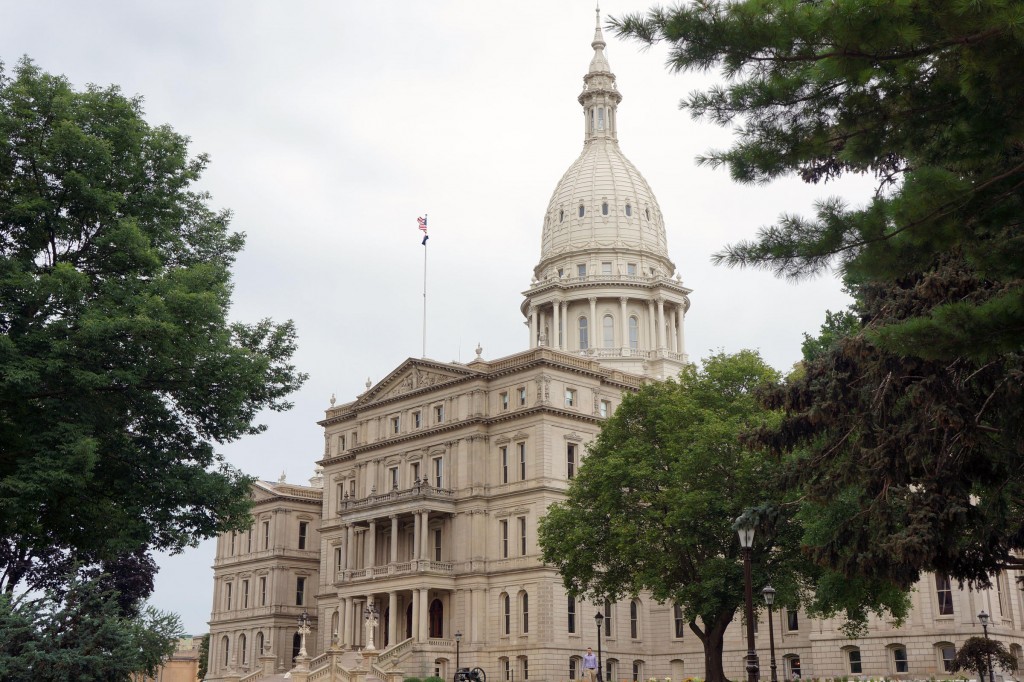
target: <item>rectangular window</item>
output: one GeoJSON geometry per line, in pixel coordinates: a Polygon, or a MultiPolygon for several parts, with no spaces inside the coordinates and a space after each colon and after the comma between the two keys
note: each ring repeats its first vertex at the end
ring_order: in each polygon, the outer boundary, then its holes
{"type": "Polygon", "coordinates": [[[435,405],[434,408],[435,423],[440,424],[444,422],[445,411],[443,405],[435,405]]]}
{"type": "Polygon", "coordinates": [[[993,581],[994,582],[997,594],[997,602],[999,607],[1000,615],[1004,617],[1008,616],[1009,613],[1005,599],[1005,592],[1003,588],[1003,581],[1005,573],[1000,572],[995,577],[993,581]]]}
{"type": "Polygon", "coordinates": [[[249,608],[249,580],[242,580],[242,608],[249,608]]]}
{"type": "Polygon", "coordinates": [[[520,480],[526,480],[526,447],[525,443],[517,443],[517,447],[519,464],[519,470],[520,480]]]}
{"type": "Polygon", "coordinates": [[[862,669],[861,654],[859,649],[850,649],[848,653],[849,666],[851,674],[862,674],[862,669]]]}
{"type": "Polygon", "coordinates": [[[938,611],[939,615],[954,615],[954,610],[951,587],[951,583],[949,577],[936,574],[935,578],[936,582],[936,589],[938,601],[938,611]]]}
{"type": "Polygon", "coordinates": [[[260,605],[264,607],[267,603],[267,577],[260,577],[260,605]]]}
{"type": "Polygon", "coordinates": [[[421,412],[417,410],[412,413],[413,427],[417,429],[421,427],[421,412]]]}
{"type": "Polygon", "coordinates": [[[509,482],[509,465],[508,450],[507,446],[502,446],[499,448],[501,464],[501,483],[506,484],[509,482]]]}
{"type": "Polygon", "coordinates": [[[909,672],[909,668],[906,649],[902,647],[897,647],[893,649],[893,654],[894,668],[896,673],[905,673],[909,672]]]}
{"type": "Polygon", "coordinates": [[[346,446],[346,439],[345,435],[339,435],[337,439],[338,447],[338,451],[341,452],[345,450],[346,446]]]}
{"type": "Polygon", "coordinates": [[[508,520],[501,520],[499,523],[500,527],[501,543],[501,554],[502,558],[508,558],[509,554],[509,539],[508,520]]]}
{"type": "Polygon", "coordinates": [[[390,485],[392,490],[397,490],[399,486],[399,470],[397,466],[389,468],[389,477],[390,485]]]}
{"type": "Polygon", "coordinates": [[[520,534],[520,555],[524,557],[527,553],[527,530],[526,517],[519,517],[518,521],[520,534]]]}
{"type": "Polygon", "coordinates": [[[605,600],[604,607],[604,621],[605,637],[612,637],[612,612],[610,600],[605,600]]]}
{"type": "Polygon", "coordinates": [[[601,418],[607,418],[610,410],[610,405],[609,401],[605,400],[601,400],[599,404],[599,414],[601,418]]]}
{"type": "Polygon", "coordinates": [[[612,262],[602,262],[601,267],[602,265],[602,275],[608,276],[612,275],[612,262]]]}
{"type": "Polygon", "coordinates": [[[358,443],[357,436],[357,432],[353,430],[350,434],[349,442],[350,441],[352,447],[356,447],[358,443]]]}
{"type": "Polygon", "coordinates": [[[234,556],[236,551],[236,534],[233,530],[230,537],[230,556],[234,556]]]}
{"type": "Polygon", "coordinates": [[[577,458],[576,444],[572,443],[567,443],[567,459],[566,463],[567,467],[567,478],[571,480],[575,477],[576,467],[576,456],[577,458]]]}
{"type": "Polygon", "coordinates": [[[576,390],[572,389],[566,389],[564,398],[566,407],[573,407],[576,403],[576,390]]]}
{"type": "Polygon", "coordinates": [[[434,487],[439,489],[443,488],[443,459],[439,457],[432,460],[433,462],[433,469],[434,487]]]}
{"type": "Polygon", "coordinates": [[[309,523],[305,521],[299,521],[298,544],[298,549],[302,550],[306,549],[308,528],[309,523]]]}
{"type": "Polygon", "coordinates": [[[797,609],[791,608],[787,610],[787,627],[789,631],[797,631],[799,628],[798,613],[797,609]]]}
{"type": "Polygon", "coordinates": [[[226,609],[231,611],[232,605],[232,592],[233,584],[229,582],[226,584],[225,599],[226,609]]]}
{"type": "Polygon", "coordinates": [[[341,571],[342,567],[341,563],[342,559],[342,550],[340,547],[336,547],[334,555],[334,569],[336,573],[341,571]]]}
{"type": "Polygon", "coordinates": [[[529,674],[528,659],[524,657],[522,660],[522,678],[524,681],[529,680],[529,674]]]}
{"type": "Polygon", "coordinates": [[[519,402],[519,406],[525,406],[527,402],[527,391],[525,387],[520,387],[518,390],[519,402]]]}
{"type": "Polygon", "coordinates": [[[674,638],[683,639],[685,632],[685,621],[682,609],[677,603],[673,607],[674,638]]]}
{"type": "Polygon", "coordinates": [[[627,275],[634,276],[637,274],[637,267],[636,263],[627,263],[627,275]]]}
{"type": "Polygon", "coordinates": [[[586,277],[587,271],[586,264],[577,264],[577,273],[578,277],[586,277]]]}
{"type": "Polygon", "coordinates": [[[440,562],[442,559],[442,533],[440,529],[435,529],[434,534],[434,560],[440,562]]]}
{"type": "Polygon", "coordinates": [[[263,550],[269,549],[270,529],[270,525],[269,521],[264,521],[262,525],[263,527],[263,550]]]}
{"type": "Polygon", "coordinates": [[[400,431],[400,417],[398,416],[390,417],[391,431],[392,434],[398,434],[400,431]]]}
{"type": "Polygon", "coordinates": [[[411,466],[412,479],[415,483],[419,483],[420,476],[419,467],[419,462],[414,462],[411,466]]]}
{"type": "Polygon", "coordinates": [[[252,544],[253,532],[251,528],[247,531],[247,553],[252,553],[252,544]]]}
{"type": "Polygon", "coordinates": [[[943,646],[940,653],[942,658],[943,670],[948,673],[953,673],[953,664],[956,653],[955,647],[951,646],[943,646]]]}
{"type": "Polygon", "coordinates": [[[507,391],[500,394],[500,400],[501,410],[508,410],[510,405],[509,395],[507,391]]]}
{"type": "Polygon", "coordinates": [[[529,634],[529,601],[528,594],[524,592],[521,597],[521,616],[522,634],[529,634]]]}
{"type": "Polygon", "coordinates": [[[304,605],[304,596],[306,577],[298,577],[296,580],[296,600],[295,602],[298,607],[304,605]]]}
{"type": "MultiPolygon", "coordinates": [[[[567,597],[567,619],[568,623],[567,627],[567,631],[570,635],[576,633],[576,601],[571,597],[567,597]]],[[[570,677],[575,678],[575,674],[570,677]]]]}

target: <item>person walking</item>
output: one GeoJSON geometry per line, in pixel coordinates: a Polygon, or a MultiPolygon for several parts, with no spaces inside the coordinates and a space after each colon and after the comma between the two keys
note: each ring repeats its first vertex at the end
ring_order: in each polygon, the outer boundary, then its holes
{"type": "Polygon", "coordinates": [[[583,659],[583,665],[584,679],[588,682],[598,682],[597,672],[598,664],[597,659],[590,647],[589,646],[583,659]]]}

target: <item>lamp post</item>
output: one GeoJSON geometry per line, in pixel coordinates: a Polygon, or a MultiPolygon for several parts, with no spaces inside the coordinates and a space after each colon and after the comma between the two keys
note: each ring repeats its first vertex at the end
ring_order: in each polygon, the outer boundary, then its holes
{"type": "Polygon", "coordinates": [[[459,671],[460,669],[460,644],[462,636],[462,632],[457,630],[454,635],[456,643],[456,663],[455,682],[460,682],[461,679],[459,671]]]}
{"type": "Polygon", "coordinates": [[[305,646],[306,636],[310,631],[310,619],[305,608],[297,620],[297,629],[300,636],[300,648],[298,656],[300,658],[306,657],[307,654],[305,646]]]}
{"type": "Polygon", "coordinates": [[[372,601],[368,601],[368,605],[364,608],[364,612],[366,635],[366,643],[363,650],[370,651],[375,651],[374,634],[374,629],[378,623],[378,617],[379,613],[377,609],[376,604],[372,601]]]}
{"type": "Polygon", "coordinates": [[[745,602],[747,633],[747,643],[748,647],[746,667],[748,682],[758,682],[759,676],[759,669],[758,658],[755,647],[754,633],[752,587],[751,553],[755,529],[751,520],[740,517],[735,521],[741,547],[743,550],[744,566],[745,602]]]}
{"type": "Polygon", "coordinates": [[[776,660],[775,655],[773,627],[772,612],[776,591],[769,585],[762,588],[762,595],[768,608],[769,633],[770,643],[770,660],[771,682],[777,682],[776,660]]]}
{"type": "Polygon", "coordinates": [[[597,681],[601,682],[603,673],[602,651],[601,644],[601,637],[605,615],[599,610],[594,617],[595,623],[597,630],[598,660],[597,681]]]}
{"type": "MultiPolygon", "coordinates": [[[[989,639],[987,629],[990,616],[986,611],[982,610],[978,615],[978,619],[982,626],[987,646],[990,640],[989,639]]],[[[992,665],[991,651],[986,645],[987,663],[989,674],[989,682],[994,682],[994,673],[992,665]]]]}

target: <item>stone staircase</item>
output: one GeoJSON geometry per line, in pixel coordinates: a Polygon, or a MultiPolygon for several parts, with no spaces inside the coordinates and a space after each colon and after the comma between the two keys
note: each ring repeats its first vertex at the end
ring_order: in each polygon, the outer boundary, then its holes
{"type": "Polygon", "coordinates": [[[413,639],[409,638],[379,653],[362,651],[346,651],[333,647],[326,652],[306,661],[299,661],[294,669],[286,673],[273,673],[273,657],[267,655],[265,662],[261,657],[261,667],[249,674],[232,678],[232,682],[268,682],[287,679],[296,682],[402,682],[405,676],[399,662],[412,650],[413,639]]]}

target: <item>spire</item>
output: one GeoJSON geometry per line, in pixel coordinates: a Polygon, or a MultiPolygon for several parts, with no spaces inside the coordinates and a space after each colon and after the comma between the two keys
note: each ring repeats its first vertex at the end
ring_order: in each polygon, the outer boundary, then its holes
{"type": "Polygon", "coordinates": [[[577,99],[584,108],[585,120],[585,143],[598,139],[617,141],[616,107],[621,100],[621,95],[617,90],[614,77],[604,52],[606,45],[601,26],[600,6],[595,9],[596,18],[594,37],[591,45],[594,51],[594,55],[590,63],[588,72],[584,77],[584,89],[577,99]]]}

